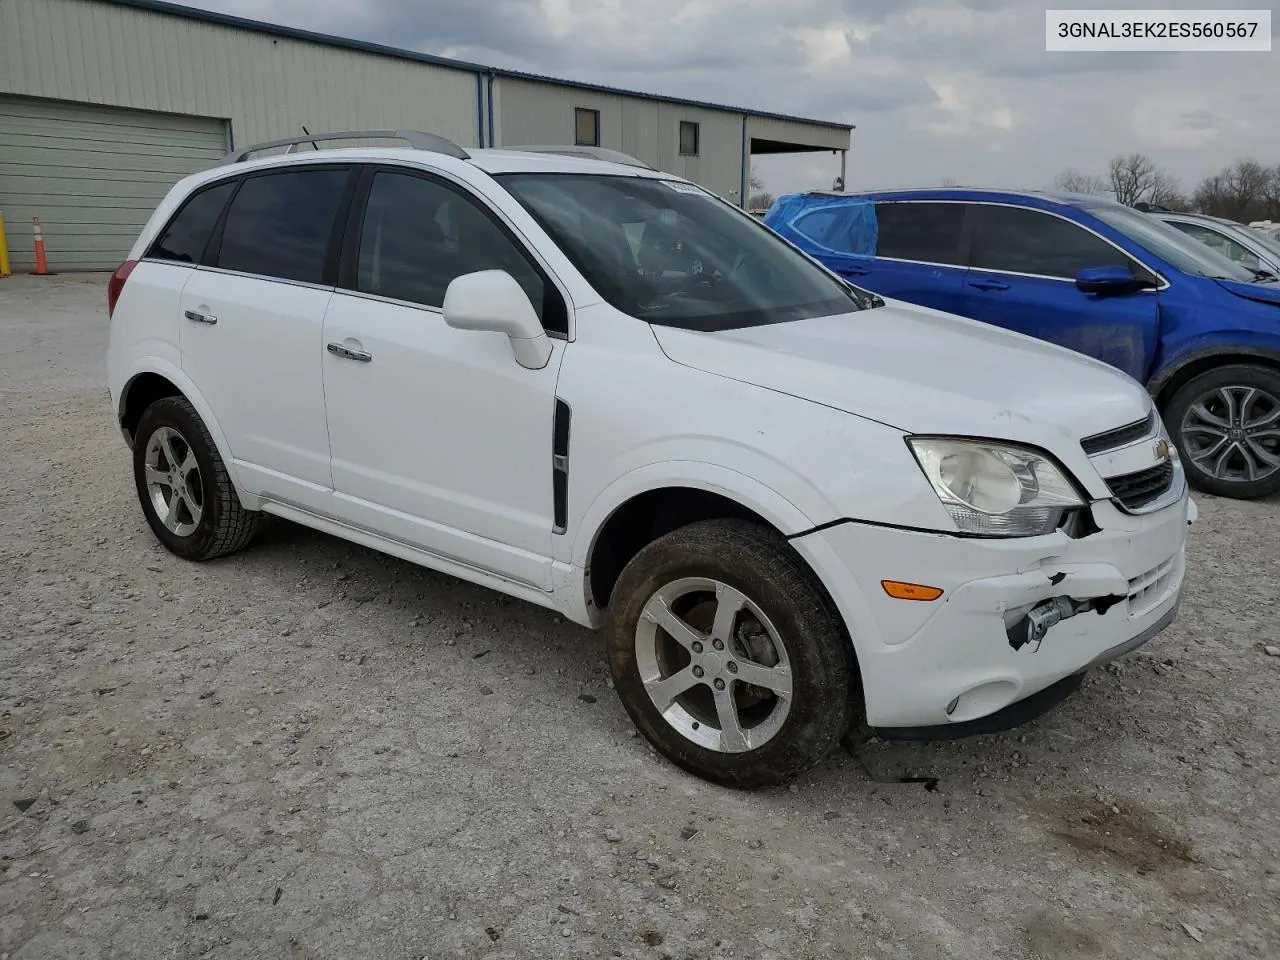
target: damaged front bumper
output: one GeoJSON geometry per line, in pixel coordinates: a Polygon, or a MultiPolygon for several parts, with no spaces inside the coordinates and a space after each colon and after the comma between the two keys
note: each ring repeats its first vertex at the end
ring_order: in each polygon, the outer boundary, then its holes
{"type": "Polygon", "coordinates": [[[1037,714],[1072,692],[1086,669],[1134,650],[1167,627],[1176,615],[1185,568],[1185,540],[1195,507],[1186,496],[1154,514],[1131,515],[1102,500],[1091,507],[1097,532],[1074,539],[1062,533],[1027,539],[974,539],[849,522],[792,541],[817,566],[848,623],[862,674],[868,723],[885,737],[952,736],[1004,728],[1037,714]],[[878,588],[886,578],[941,587],[944,595],[933,602],[897,600],[878,588]]]}

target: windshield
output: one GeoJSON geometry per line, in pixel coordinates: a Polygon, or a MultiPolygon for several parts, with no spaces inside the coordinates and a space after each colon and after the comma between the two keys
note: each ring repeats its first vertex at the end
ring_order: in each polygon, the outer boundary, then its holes
{"type": "Polygon", "coordinates": [[[883,301],[848,286],[798,252],[764,226],[697,187],[681,182],[629,176],[519,173],[497,177],[541,225],[599,294],[616,309],[649,322],[706,331],[722,330],[838,314],[878,305],[883,301]]]}
{"type": "Polygon", "coordinates": [[[1088,206],[1083,209],[1123,234],[1135,243],[1183,272],[1194,276],[1250,282],[1255,279],[1254,273],[1236,264],[1166,223],[1150,215],[1116,205],[1112,206],[1088,206]]]}

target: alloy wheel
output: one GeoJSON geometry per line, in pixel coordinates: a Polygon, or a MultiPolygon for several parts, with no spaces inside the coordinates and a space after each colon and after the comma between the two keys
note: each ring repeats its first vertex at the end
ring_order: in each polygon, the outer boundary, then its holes
{"type": "Polygon", "coordinates": [[[792,710],[792,673],[785,646],[776,628],[752,599],[724,582],[707,578],[683,578],[664,585],[647,600],[635,630],[636,665],[646,692],[667,723],[691,742],[715,752],[739,753],[757,749],[777,734],[792,710]]]}
{"type": "Polygon", "coordinates": [[[203,487],[198,463],[193,449],[180,432],[168,426],[161,426],[150,435],[145,456],[145,480],[149,499],[156,514],[167,530],[179,537],[190,536],[197,528],[203,515],[203,487]]]}
{"type": "Polygon", "coordinates": [[[1231,482],[1251,482],[1264,480],[1280,472],[1280,398],[1261,388],[1239,385],[1229,385],[1216,388],[1198,398],[1187,408],[1180,429],[1183,452],[1201,471],[1219,480],[1231,482]]]}

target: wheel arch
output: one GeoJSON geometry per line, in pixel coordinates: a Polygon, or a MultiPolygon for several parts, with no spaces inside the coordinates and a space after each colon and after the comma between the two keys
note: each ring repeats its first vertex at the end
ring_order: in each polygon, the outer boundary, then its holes
{"type": "Polygon", "coordinates": [[[1261,366],[1280,373],[1280,349],[1244,346],[1209,346],[1189,351],[1160,370],[1148,383],[1148,390],[1162,412],[1179,389],[1195,377],[1220,367],[1240,364],[1261,366]]]}
{"type": "Polygon", "coordinates": [[[734,517],[756,521],[786,537],[809,530],[817,524],[790,501],[762,483],[732,469],[704,463],[653,463],[615,480],[590,505],[577,526],[579,533],[573,544],[572,566],[582,572],[582,590],[589,613],[605,609],[612,588],[623,567],[643,546],[671,530],[697,520],[734,517]]]}
{"type": "Polygon", "coordinates": [[[182,396],[190,402],[206,426],[231,479],[242,499],[246,499],[239,485],[235,465],[228,442],[209,404],[192,381],[175,365],[157,357],[150,357],[138,363],[126,379],[120,394],[117,419],[128,443],[132,446],[135,438],[134,432],[145,409],[157,400],[167,396],[182,396]]]}

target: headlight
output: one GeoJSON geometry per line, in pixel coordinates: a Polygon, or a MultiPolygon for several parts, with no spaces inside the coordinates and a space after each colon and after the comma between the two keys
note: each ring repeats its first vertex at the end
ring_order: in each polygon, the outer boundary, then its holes
{"type": "Polygon", "coordinates": [[[1044,454],[1028,448],[991,442],[941,438],[908,438],[909,445],[931,485],[961,532],[1007,537],[1036,536],[1051,533],[1059,527],[1067,510],[1085,505],[1083,500],[1061,469],[1044,454]]]}

